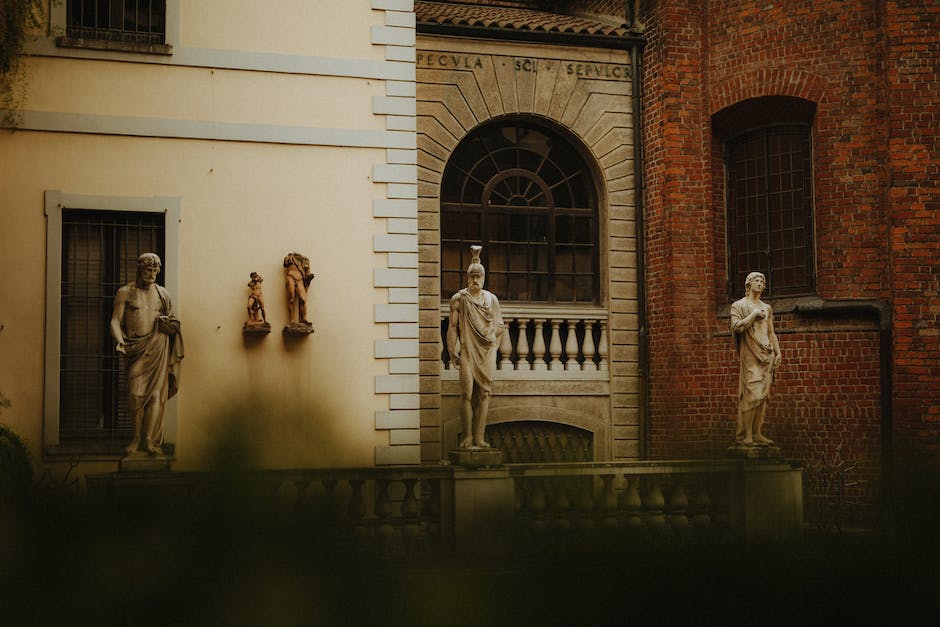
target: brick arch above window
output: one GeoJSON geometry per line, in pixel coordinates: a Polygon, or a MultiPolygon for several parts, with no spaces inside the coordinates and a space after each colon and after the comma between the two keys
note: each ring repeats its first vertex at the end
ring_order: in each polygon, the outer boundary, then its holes
{"type": "Polygon", "coordinates": [[[712,91],[709,113],[714,116],[724,109],[742,101],[754,98],[781,96],[793,97],[817,103],[823,101],[827,92],[827,79],[821,76],[800,70],[789,68],[777,69],[765,68],[735,75],[731,78],[716,85],[712,91]]]}

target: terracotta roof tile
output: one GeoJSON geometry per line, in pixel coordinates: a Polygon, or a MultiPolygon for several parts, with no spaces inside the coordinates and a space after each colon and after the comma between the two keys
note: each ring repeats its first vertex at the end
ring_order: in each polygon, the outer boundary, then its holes
{"type": "Polygon", "coordinates": [[[628,35],[628,31],[621,27],[614,26],[586,18],[564,15],[529,9],[471,4],[459,4],[440,2],[431,2],[418,0],[413,3],[418,24],[424,23],[510,29],[588,35],[619,37],[628,35]]]}

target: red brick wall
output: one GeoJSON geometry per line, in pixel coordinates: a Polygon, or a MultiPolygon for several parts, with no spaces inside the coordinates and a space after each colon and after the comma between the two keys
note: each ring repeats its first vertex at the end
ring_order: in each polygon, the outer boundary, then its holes
{"type": "Polygon", "coordinates": [[[887,43],[886,78],[890,139],[888,144],[890,175],[887,202],[891,216],[890,242],[893,285],[895,360],[894,385],[894,419],[899,453],[928,454],[935,462],[940,456],[940,262],[940,145],[940,6],[934,1],[885,2],[884,29],[887,43]]]}
{"type": "MultiPolygon", "coordinates": [[[[718,456],[733,440],[737,366],[723,308],[727,308],[722,139],[712,136],[711,115],[747,98],[792,95],[817,103],[813,129],[817,294],[826,299],[875,299],[892,301],[894,312],[893,424],[899,445],[935,448],[940,434],[940,305],[938,283],[940,276],[940,197],[937,193],[938,166],[940,10],[935,2],[756,1],[750,0],[646,0],[640,17],[647,25],[648,44],[644,56],[644,137],[650,384],[649,427],[651,455],[656,458],[718,456]]],[[[869,503],[877,500],[881,462],[879,340],[875,317],[864,313],[817,316],[777,312],[777,323],[784,360],[773,389],[766,433],[781,444],[786,455],[812,466],[837,455],[858,465],[853,477],[863,482],[859,492],[869,503]]]]}

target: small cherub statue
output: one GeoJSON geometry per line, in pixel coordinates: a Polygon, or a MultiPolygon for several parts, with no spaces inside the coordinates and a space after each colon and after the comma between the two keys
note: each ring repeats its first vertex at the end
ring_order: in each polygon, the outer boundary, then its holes
{"type": "Polygon", "coordinates": [[[266,333],[270,332],[270,325],[266,320],[266,316],[262,291],[261,286],[263,279],[257,272],[251,272],[248,284],[249,292],[247,308],[248,316],[248,321],[243,325],[243,333],[266,333]]]}

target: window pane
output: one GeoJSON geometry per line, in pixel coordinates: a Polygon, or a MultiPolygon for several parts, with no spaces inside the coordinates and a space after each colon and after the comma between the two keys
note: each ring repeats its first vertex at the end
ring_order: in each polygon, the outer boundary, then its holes
{"type": "Polygon", "coordinates": [[[812,266],[807,256],[812,251],[811,230],[805,227],[806,216],[811,215],[811,196],[808,192],[811,182],[808,126],[778,126],[753,131],[728,142],[727,147],[729,243],[732,249],[729,259],[732,280],[730,297],[737,298],[742,294],[744,278],[749,271],[762,271],[768,276],[768,295],[812,293],[813,279],[808,269],[812,266]]]}
{"type": "MultiPolygon", "coordinates": [[[[592,278],[598,270],[596,203],[591,178],[577,150],[551,133],[523,122],[484,126],[460,143],[445,168],[442,184],[441,225],[442,243],[465,247],[478,242],[484,246],[484,261],[490,274],[489,287],[501,298],[508,300],[532,300],[542,302],[572,302],[574,295],[575,249],[569,245],[577,242],[577,271],[585,275],[590,295],[584,302],[597,301],[597,284],[592,278]],[[450,222],[455,215],[481,217],[481,222],[455,229],[450,222]],[[568,244],[559,263],[557,243],[568,244]],[[479,235],[469,236],[470,226],[483,227],[479,235]],[[553,274],[557,268],[564,275],[562,285],[553,274]]],[[[454,259],[444,256],[442,260],[442,281],[446,272],[464,270],[453,265],[454,259]]]]}
{"type": "MultiPolygon", "coordinates": [[[[61,300],[60,440],[64,442],[80,440],[119,441],[129,440],[134,429],[127,411],[127,390],[123,366],[115,353],[109,327],[113,297],[119,287],[133,280],[136,274],[136,260],[143,252],[154,252],[164,258],[163,214],[92,211],[65,209],[63,213],[63,256],[61,300]]],[[[163,271],[157,281],[162,283],[163,271]]]]}

